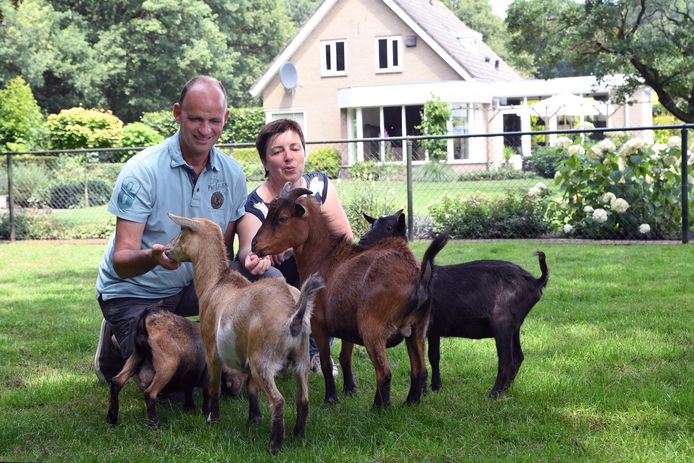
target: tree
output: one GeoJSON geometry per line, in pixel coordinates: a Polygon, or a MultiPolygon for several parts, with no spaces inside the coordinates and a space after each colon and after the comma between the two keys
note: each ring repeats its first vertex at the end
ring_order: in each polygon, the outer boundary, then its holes
{"type": "Polygon", "coordinates": [[[55,11],[51,5],[42,0],[26,0],[19,2],[0,0],[0,10],[3,10],[5,26],[0,27],[0,84],[5,84],[20,74],[31,87],[38,103],[46,112],[56,112],[67,105],[84,104],[94,106],[104,104],[100,89],[104,76],[102,66],[98,63],[96,53],[91,46],[82,30],[86,28],[80,17],[69,12],[63,13],[55,11]]]}
{"type": "Polygon", "coordinates": [[[136,121],[143,112],[158,110],[169,107],[177,98],[183,84],[192,77],[199,74],[208,74],[216,77],[228,87],[234,78],[234,67],[240,52],[229,50],[225,36],[217,25],[217,17],[206,3],[198,0],[145,0],[129,21],[123,24],[115,24],[102,34],[95,47],[102,58],[109,79],[103,89],[112,111],[125,122],[136,121]]]}
{"type": "Polygon", "coordinates": [[[541,77],[551,77],[542,74],[542,70],[560,66],[562,62],[572,63],[579,74],[591,73],[600,79],[612,74],[623,74],[625,80],[618,90],[616,101],[623,103],[636,88],[645,84],[653,89],[662,105],[676,117],[685,122],[694,122],[694,29],[694,4],[689,0],[658,1],[650,0],[587,0],[581,5],[569,0],[516,0],[509,8],[507,26],[514,36],[512,49],[525,51],[535,55],[541,77]],[[531,40],[533,30],[538,35],[535,40],[531,40]]]}
{"type": "Polygon", "coordinates": [[[4,88],[0,89],[0,151],[13,151],[37,148],[42,138],[44,126],[43,116],[30,88],[23,78],[18,76],[11,81],[4,88]]]}
{"type": "Polygon", "coordinates": [[[285,0],[236,0],[232,2],[225,0],[209,0],[208,3],[217,16],[217,23],[226,40],[227,48],[238,55],[231,66],[230,72],[225,76],[229,81],[228,89],[230,105],[235,107],[254,106],[260,102],[249,94],[249,90],[266,67],[275,57],[293,34],[295,27],[285,9],[285,0]]]}

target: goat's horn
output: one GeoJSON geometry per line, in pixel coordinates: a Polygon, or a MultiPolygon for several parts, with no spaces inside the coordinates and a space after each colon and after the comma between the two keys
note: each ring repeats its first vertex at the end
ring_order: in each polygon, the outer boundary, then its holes
{"type": "Polygon", "coordinates": [[[191,230],[197,232],[199,228],[199,224],[192,219],[175,215],[175,214],[170,213],[168,214],[172,221],[179,225],[183,228],[186,228],[191,230]]]}
{"type": "Polygon", "coordinates": [[[282,190],[279,195],[280,198],[287,199],[291,199],[295,200],[299,197],[306,194],[310,195],[314,193],[310,190],[305,188],[299,188],[291,189],[291,182],[286,182],[282,190]]]}

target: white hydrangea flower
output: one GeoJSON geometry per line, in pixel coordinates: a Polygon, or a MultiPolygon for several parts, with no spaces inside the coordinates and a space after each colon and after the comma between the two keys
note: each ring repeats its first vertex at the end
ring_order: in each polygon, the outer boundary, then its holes
{"type": "Polygon", "coordinates": [[[673,136],[668,139],[668,140],[667,144],[669,148],[678,149],[682,148],[681,147],[681,137],[677,136],[673,136]]]}
{"type": "Polygon", "coordinates": [[[639,232],[642,234],[646,234],[650,232],[651,230],[651,228],[649,224],[644,223],[639,226],[639,232]]]}
{"type": "Polygon", "coordinates": [[[563,226],[563,230],[565,234],[570,234],[573,230],[573,226],[570,224],[566,224],[563,226]]]}
{"type": "Polygon", "coordinates": [[[604,193],[601,198],[601,202],[606,204],[611,202],[616,199],[616,197],[613,193],[610,192],[604,193]]]}
{"type": "Polygon", "coordinates": [[[594,208],[592,206],[588,205],[584,207],[583,210],[585,213],[590,214],[594,211],[594,208]]]}
{"type": "Polygon", "coordinates": [[[572,156],[577,155],[581,155],[585,154],[585,149],[580,145],[572,145],[567,148],[567,150],[568,154],[572,156]]]}
{"type": "Polygon", "coordinates": [[[601,208],[599,208],[594,210],[593,215],[592,217],[595,222],[600,223],[605,223],[607,220],[608,216],[607,211],[601,208]]]}
{"type": "Polygon", "coordinates": [[[528,196],[533,197],[539,195],[541,192],[541,190],[535,186],[533,187],[531,187],[528,191],[528,196]]]}
{"type": "Polygon", "coordinates": [[[616,146],[611,140],[607,139],[603,139],[598,143],[591,148],[591,152],[598,158],[603,157],[606,153],[612,152],[616,150],[616,146]]]}
{"type": "Polygon", "coordinates": [[[627,201],[622,198],[617,198],[611,202],[611,209],[620,214],[626,212],[626,210],[630,207],[627,201]]]}
{"type": "Polygon", "coordinates": [[[584,121],[579,123],[575,126],[575,129],[580,130],[590,129],[595,128],[594,124],[588,121],[584,121]]]}
{"type": "Polygon", "coordinates": [[[613,132],[607,132],[605,133],[606,137],[615,140],[613,139],[618,139],[624,136],[625,136],[626,132],[622,131],[615,131],[613,132]]]}
{"type": "Polygon", "coordinates": [[[556,171],[555,172],[554,179],[556,180],[561,174],[558,170],[556,171]]]}
{"type": "Polygon", "coordinates": [[[654,143],[656,144],[652,145],[652,149],[655,153],[659,153],[664,150],[668,148],[668,145],[660,143],[654,143]]]}
{"type": "Polygon", "coordinates": [[[637,152],[647,146],[647,142],[639,137],[635,137],[628,140],[620,146],[619,151],[619,155],[627,157],[637,152]]]}
{"type": "Polygon", "coordinates": [[[559,136],[556,140],[556,145],[558,148],[565,149],[572,145],[572,140],[569,138],[565,136],[559,136]]]}

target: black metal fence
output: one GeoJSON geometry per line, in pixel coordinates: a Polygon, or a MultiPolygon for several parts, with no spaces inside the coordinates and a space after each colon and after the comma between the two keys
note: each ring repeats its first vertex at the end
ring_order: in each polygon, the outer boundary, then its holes
{"type": "MultiPolygon", "coordinates": [[[[377,215],[403,209],[407,212],[410,238],[425,238],[445,228],[456,238],[544,238],[678,240],[687,244],[692,232],[688,214],[692,203],[688,131],[694,124],[683,125],[497,133],[428,137],[400,137],[308,142],[308,169],[316,168],[330,173],[357,237],[368,228],[361,212],[377,215]],[[533,156],[520,156],[509,149],[475,159],[458,159],[473,138],[503,137],[504,142],[532,136],[534,144],[533,156]],[[429,141],[440,141],[451,162],[430,161],[424,148],[429,141]],[[356,158],[367,160],[341,167],[335,157],[356,158]],[[541,146],[542,140],[559,134],[555,146],[541,146]],[[656,134],[653,143],[633,135],[644,133],[656,134]]],[[[105,207],[122,164],[141,148],[102,149],[0,153],[0,239],[44,239],[108,237],[116,223],[105,207]]],[[[262,181],[263,169],[250,144],[219,145],[240,161],[251,189],[262,181]]]]}

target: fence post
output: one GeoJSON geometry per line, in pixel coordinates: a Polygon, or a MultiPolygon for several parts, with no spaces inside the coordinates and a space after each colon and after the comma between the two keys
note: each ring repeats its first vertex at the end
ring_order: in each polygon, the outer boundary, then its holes
{"type": "Polygon", "coordinates": [[[686,127],[682,127],[681,144],[682,161],[681,170],[681,197],[682,219],[682,243],[687,244],[689,241],[689,204],[688,181],[688,131],[686,127]]]}
{"type": "Polygon", "coordinates": [[[9,237],[11,242],[14,242],[16,238],[16,229],[14,209],[13,177],[12,160],[12,154],[7,154],[8,195],[9,218],[10,228],[10,232],[9,237]]]}
{"type": "Polygon", "coordinates": [[[414,234],[413,230],[414,226],[413,197],[412,159],[413,141],[408,139],[406,142],[406,167],[407,195],[407,209],[408,231],[408,240],[413,240],[414,234]]]}

